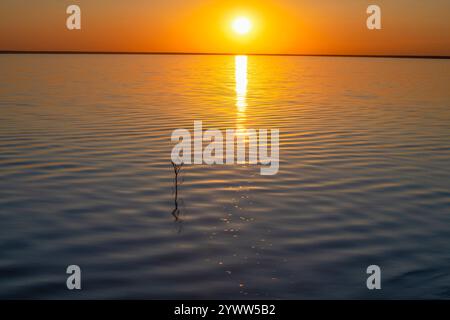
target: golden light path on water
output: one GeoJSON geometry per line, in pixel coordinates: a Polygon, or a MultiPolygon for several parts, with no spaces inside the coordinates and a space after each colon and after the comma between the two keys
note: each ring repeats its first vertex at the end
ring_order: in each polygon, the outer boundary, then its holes
{"type": "Polygon", "coordinates": [[[243,124],[245,121],[245,113],[247,105],[246,99],[247,91],[248,80],[247,73],[247,56],[243,55],[238,55],[240,56],[235,56],[235,68],[236,96],[237,118],[237,128],[241,129],[245,128],[243,124]]]}

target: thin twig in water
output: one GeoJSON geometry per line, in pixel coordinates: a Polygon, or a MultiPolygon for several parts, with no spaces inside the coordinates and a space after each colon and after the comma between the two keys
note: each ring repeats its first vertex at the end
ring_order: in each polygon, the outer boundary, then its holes
{"type": "Polygon", "coordinates": [[[179,220],[180,211],[178,208],[178,175],[181,170],[183,163],[182,163],[179,165],[175,164],[172,160],[171,162],[174,169],[175,176],[174,180],[175,190],[175,196],[174,201],[175,207],[173,211],[172,212],[173,217],[174,215],[175,221],[177,221],[179,220]]]}

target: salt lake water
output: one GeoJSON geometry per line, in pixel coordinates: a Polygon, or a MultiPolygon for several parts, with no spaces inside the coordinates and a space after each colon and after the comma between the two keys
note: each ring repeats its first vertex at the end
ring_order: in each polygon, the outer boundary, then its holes
{"type": "Polygon", "coordinates": [[[198,298],[221,299],[402,298],[450,298],[450,60],[316,57],[153,55],[4,55],[0,55],[0,298],[148,298],[153,299],[198,298]],[[279,172],[272,176],[261,175],[259,165],[184,165],[180,172],[176,195],[170,154],[174,144],[170,138],[174,129],[192,129],[195,120],[202,120],[204,128],[280,129],[279,172]],[[69,291],[66,287],[66,267],[75,263],[82,269],[82,291],[69,291]],[[382,291],[366,289],[366,267],[379,264],[382,274],[382,291]]]}

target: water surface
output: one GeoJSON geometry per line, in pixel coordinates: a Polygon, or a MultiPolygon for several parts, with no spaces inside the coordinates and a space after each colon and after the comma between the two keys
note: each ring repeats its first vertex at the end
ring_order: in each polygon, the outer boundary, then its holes
{"type": "Polygon", "coordinates": [[[80,55],[0,55],[0,255],[0,298],[235,298],[252,299],[365,298],[450,298],[450,283],[450,64],[448,60],[287,57],[80,55]],[[278,128],[280,132],[280,169],[276,176],[261,176],[258,165],[190,165],[182,168],[176,200],[170,159],[172,130],[180,128],[192,129],[194,120],[202,120],[205,128],[278,128]],[[66,290],[66,266],[77,263],[82,269],[82,291],[66,290]],[[382,268],[382,291],[366,290],[366,268],[373,263],[382,268]]]}

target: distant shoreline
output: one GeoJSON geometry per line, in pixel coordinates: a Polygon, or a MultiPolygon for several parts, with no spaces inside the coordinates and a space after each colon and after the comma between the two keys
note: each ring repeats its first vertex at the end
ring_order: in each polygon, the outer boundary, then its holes
{"type": "Polygon", "coordinates": [[[2,50],[0,54],[81,54],[85,55],[89,54],[96,55],[168,55],[207,55],[211,56],[230,55],[239,55],[262,56],[283,56],[316,57],[333,57],[356,58],[387,58],[410,59],[450,59],[450,56],[417,55],[367,55],[333,54],[276,54],[254,53],[207,53],[197,52],[199,53],[191,52],[130,52],[122,51],[118,52],[104,51],[26,51],[2,50]]]}

